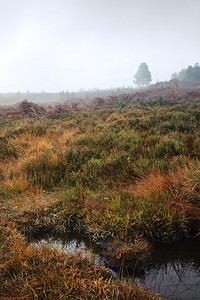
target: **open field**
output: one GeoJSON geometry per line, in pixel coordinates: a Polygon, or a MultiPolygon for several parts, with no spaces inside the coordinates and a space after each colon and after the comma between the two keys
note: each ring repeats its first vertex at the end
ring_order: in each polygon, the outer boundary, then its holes
{"type": "Polygon", "coordinates": [[[6,108],[0,120],[0,201],[1,213],[0,236],[0,299],[7,299],[53,299],[159,299],[159,297],[146,292],[140,286],[129,283],[115,282],[105,269],[99,269],[79,255],[71,257],[47,248],[35,249],[27,243],[34,234],[44,231],[65,232],[75,230],[88,234],[93,241],[106,243],[105,254],[109,261],[119,266],[130,262],[145,263],[155,241],[172,241],[185,236],[199,235],[200,223],[200,98],[199,92],[182,93],[178,95],[172,90],[170,95],[164,92],[155,96],[152,90],[149,95],[123,96],[107,99],[96,99],[89,104],[72,105],[62,110],[62,106],[46,109],[39,113],[38,106],[34,106],[34,110],[25,110],[21,118],[18,105],[16,114],[14,108],[6,108]],[[15,118],[6,118],[6,109],[10,109],[9,115],[15,118]]]}

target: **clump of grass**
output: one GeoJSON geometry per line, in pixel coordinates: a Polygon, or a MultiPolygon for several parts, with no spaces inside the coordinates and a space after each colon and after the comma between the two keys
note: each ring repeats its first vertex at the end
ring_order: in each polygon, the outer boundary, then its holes
{"type": "Polygon", "coordinates": [[[194,164],[189,167],[184,168],[180,168],[174,172],[166,174],[159,172],[153,173],[138,183],[132,190],[129,187],[129,193],[133,195],[137,208],[140,212],[140,218],[138,218],[138,225],[143,227],[143,230],[149,235],[162,240],[175,237],[177,231],[181,231],[187,235],[190,228],[190,222],[188,218],[187,210],[193,202],[197,205],[198,198],[199,188],[198,180],[199,172],[199,164],[194,164]]]}
{"type": "Polygon", "coordinates": [[[65,173],[66,167],[63,163],[61,157],[60,159],[54,154],[55,155],[50,155],[47,153],[38,157],[34,160],[27,162],[25,167],[25,171],[27,175],[28,180],[30,181],[32,185],[36,185],[40,186],[45,189],[51,188],[59,183],[65,177],[65,173]]]}
{"type": "Polygon", "coordinates": [[[129,270],[140,272],[144,267],[149,257],[150,252],[150,248],[149,243],[139,236],[135,237],[134,243],[127,240],[125,241],[121,240],[117,238],[112,239],[112,241],[108,242],[108,247],[104,252],[104,254],[107,260],[108,264],[114,268],[119,270],[122,271],[122,276],[124,271],[129,270]]]}
{"type": "Polygon", "coordinates": [[[144,241],[143,239],[137,238],[134,244],[132,243],[123,242],[117,239],[115,239],[108,245],[110,246],[108,252],[107,250],[107,254],[108,254],[119,259],[123,257],[126,259],[132,260],[134,259],[138,259],[137,253],[140,253],[145,252],[149,250],[149,246],[148,242],[144,241]]]}
{"type": "Polygon", "coordinates": [[[2,161],[6,159],[12,158],[16,159],[18,156],[17,149],[11,144],[9,142],[5,137],[0,137],[0,161],[2,161]]]}
{"type": "Polygon", "coordinates": [[[18,127],[13,129],[14,128],[10,128],[5,132],[5,136],[8,138],[12,138],[14,139],[20,136],[25,134],[29,134],[33,136],[43,136],[45,135],[47,131],[46,132],[46,127],[44,123],[42,124],[38,121],[37,123],[37,120],[35,124],[30,124],[33,122],[29,123],[27,122],[24,124],[20,124],[22,125],[18,127]]]}
{"type": "Polygon", "coordinates": [[[16,194],[20,194],[27,190],[28,186],[28,183],[26,179],[21,176],[17,177],[19,178],[13,178],[6,180],[7,181],[3,183],[0,190],[0,195],[7,197],[15,196],[16,194]]]}

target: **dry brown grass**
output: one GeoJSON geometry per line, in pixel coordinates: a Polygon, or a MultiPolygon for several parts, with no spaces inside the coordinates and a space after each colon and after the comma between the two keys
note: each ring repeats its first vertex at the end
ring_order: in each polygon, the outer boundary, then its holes
{"type": "MultiPolygon", "coordinates": [[[[168,172],[166,175],[158,170],[152,173],[142,180],[138,181],[136,185],[128,187],[127,191],[135,197],[145,199],[150,201],[153,199],[159,199],[159,195],[164,194],[168,192],[172,195],[170,203],[172,205],[178,202],[189,205],[192,200],[196,195],[197,191],[196,190],[198,184],[195,180],[191,178],[191,174],[199,173],[199,168],[200,168],[199,164],[195,165],[188,167],[187,166],[179,168],[174,172],[168,172]]],[[[154,200],[153,205],[156,205],[156,202],[154,200]]]]}
{"type": "Polygon", "coordinates": [[[161,298],[146,291],[137,284],[131,284],[127,282],[116,282],[112,279],[107,270],[95,267],[87,258],[83,258],[80,254],[69,256],[55,250],[44,247],[37,249],[31,245],[27,245],[24,239],[14,227],[1,223],[0,230],[0,242],[3,243],[0,254],[0,269],[1,273],[0,282],[0,298],[9,299],[9,298],[22,299],[113,299],[161,299],[161,298]]]}
{"type": "MultiPolygon", "coordinates": [[[[57,119],[42,118],[37,120],[32,119],[0,122],[1,141],[1,147],[5,152],[0,154],[0,195],[1,219],[12,221],[18,229],[30,236],[40,230],[52,230],[63,233],[70,228],[87,231],[92,238],[101,238],[106,241],[110,238],[114,244],[110,246],[112,254],[120,259],[124,257],[131,260],[140,254],[148,251],[147,237],[150,241],[158,240],[174,240],[177,231],[188,235],[193,223],[198,220],[196,227],[199,231],[200,182],[199,167],[199,104],[197,100],[177,104],[166,100],[159,106],[156,99],[142,101],[139,94],[135,102],[135,106],[114,107],[111,99],[103,104],[111,106],[107,109],[90,112],[73,113],[57,119]]],[[[23,285],[28,280],[28,285],[32,286],[37,296],[46,286],[46,281],[42,282],[42,286],[36,287],[31,272],[30,267],[33,262],[27,263],[32,250],[35,254],[35,261],[44,261],[43,253],[18,244],[25,256],[25,265],[22,256],[19,260],[22,270],[24,283],[19,281],[19,285],[25,290],[29,287],[23,285]]],[[[19,280],[14,273],[7,273],[11,290],[12,281],[19,280]]],[[[123,99],[127,105],[132,98],[127,96],[123,99]]],[[[51,277],[47,263],[43,269],[51,277]]],[[[13,248],[10,243],[8,248],[15,253],[17,246],[13,248]]],[[[6,295],[13,298],[11,291],[6,295]]],[[[88,286],[82,277],[85,288],[88,286]]],[[[118,103],[116,96],[113,103],[118,103]]],[[[83,270],[84,265],[79,262],[83,270]]],[[[52,257],[46,252],[47,257],[52,257]]],[[[88,272],[93,272],[89,267],[88,272]]],[[[75,272],[74,278],[78,276],[75,272]]]]}
{"type": "Polygon", "coordinates": [[[105,254],[114,258],[121,259],[123,259],[122,258],[127,260],[130,261],[138,260],[138,255],[139,253],[142,258],[142,256],[145,257],[149,251],[149,243],[146,241],[138,237],[135,243],[127,242],[121,241],[123,240],[115,239],[109,243],[109,247],[105,254]]]}

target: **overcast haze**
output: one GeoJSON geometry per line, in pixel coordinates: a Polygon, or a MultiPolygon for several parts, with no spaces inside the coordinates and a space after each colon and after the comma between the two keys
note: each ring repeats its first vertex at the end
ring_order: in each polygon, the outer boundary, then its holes
{"type": "Polygon", "coordinates": [[[146,61],[152,74],[153,82],[169,80],[172,73],[200,61],[200,0],[192,0],[102,0],[0,0],[0,92],[15,91],[48,91],[52,92],[64,90],[75,91],[79,89],[121,87],[133,86],[133,77],[140,63],[146,61]]]}

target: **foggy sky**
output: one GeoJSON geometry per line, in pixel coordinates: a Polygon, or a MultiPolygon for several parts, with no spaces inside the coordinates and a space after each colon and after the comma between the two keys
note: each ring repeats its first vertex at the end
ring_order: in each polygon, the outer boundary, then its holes
{"type": "Polygon", "coordinates": [[[81,88],[105,88],[127,86],[133,86],[133,77],[140,63],[146,62],[152,74],[153,81],[169,80],[172,73],[200,61],[200,0],[194,0],[70,0],[0,0],[0,92],[17,91],[47,91],[51,92],[63,90],[75,91],[81,88]]]}

